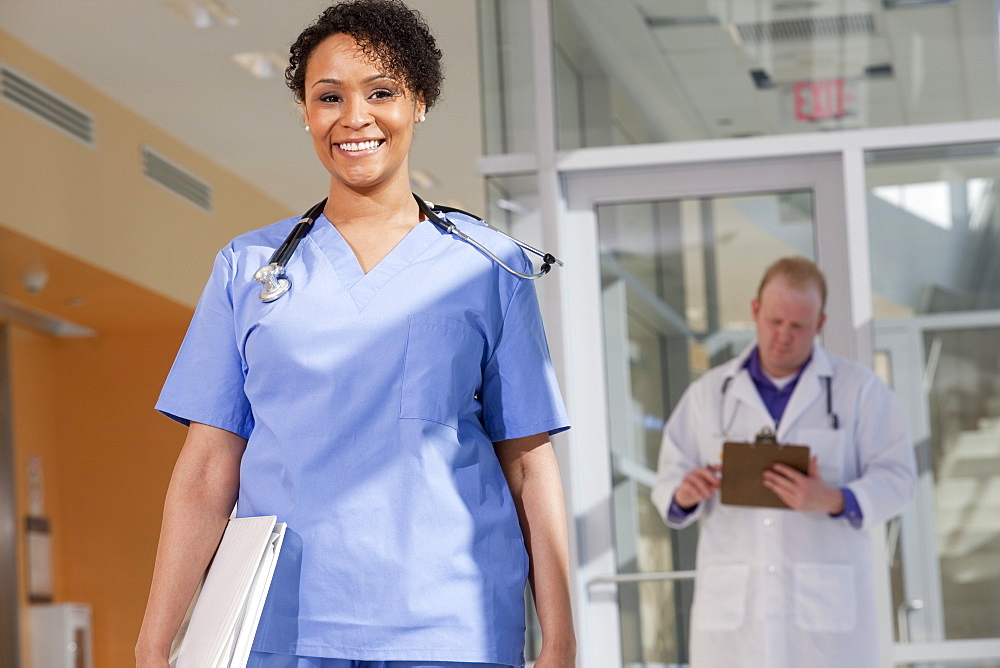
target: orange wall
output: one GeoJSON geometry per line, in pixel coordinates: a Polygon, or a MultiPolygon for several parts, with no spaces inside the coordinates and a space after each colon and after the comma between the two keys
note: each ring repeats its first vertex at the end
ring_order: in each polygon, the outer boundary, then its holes
{"type": "MultiPolygon", "coordinates": [[[[54,480],[55,464],[59,461],[57,429],[51,407],[57,393],[58,383],[56,368],[54,339],[17,327],[10,327],[9,332],[9,355],[11,361],[14,452],[14,479],[16,491],[17,521],[20,534],[24,519],[28,515],[27,464],[29,455],[41,457],[43,464],[44,514],[48,517],[60,504],[60,491],[54,480]]],[[[27,576],[25,541],[21,539],[18,546],[20,576],[18,580],[19,601],[27,602],[26,580],[27,576]]],[[[21,635],[22,655],[28,657],[29,636],[27,608],[23,606],[21,617],[21,635]]],[[[63,586],[61,574],[54,568],[53,583],[57,597],[63,586]]],[[[53,537],[53,553],[60,553],[62,545],[62,534],[56,533],[53,537]]],[[[32,665],[26,659],[25,666],[32,665]]]]}
{"type": "Polygon", "coordinates": [[[93,607],[95,666],[126,666],[134,662],[133,648],[139,630],[155,554],[161,510],[169,476],[183,440],[185,429],[154,412],[153,406],[187,323],[183,322],[173,331],[108,335],[103,337],[60,342],[56,356],[58,368],[73,371],[60,375],[60,463],[57,474],[62,502],[59,514],[63,548],[63,593],[66,600],[90,602],[93,607]]]}
{"type": "MultiPolygon", "coordinates": [[[[153,563],[163,499],[172,467],[184,437],[184,429],[159,415],[152,408],[187,323],[184,317],[171,329],[130,332],[109,332],[87,339],[54,339],[16,329],[11,339],[19,519],[27,515],[27,456],[43,457],[46,515],[51,521],[54,549],[55,601],[82,602],[92,605],[95,666],[119,667],[133,664],[132,650],[139,630],[153,563]]],[[[26,649],[27,617],[22,615],[26,649]]]]}

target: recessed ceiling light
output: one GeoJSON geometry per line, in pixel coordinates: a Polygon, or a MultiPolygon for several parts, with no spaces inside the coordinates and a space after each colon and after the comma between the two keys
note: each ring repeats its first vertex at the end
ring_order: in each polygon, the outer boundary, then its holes
{"type": "Polygon", "coordinates": [[[286,60],[282,55],[275,52],[243,52],[234,54],[232,58],[239,65],[255,77],[261,79],[268,79],[277,76],[285,70],[286,60]]]}
{"type": "Polygon", "coordinates": [[[523,214],[527,212],[527,209],[517,201],[504,198],[497,198],[494,203],[497,207],[506,211],[517,214],[523,214]]]}
{"type": "Polygon", "coordinates": [[[215,27],[234,27],[240,24],[240,18],[218,0],[169,0],[165,4],[183,21],[191,27],[198,29],[205,29],[215,27]]]}

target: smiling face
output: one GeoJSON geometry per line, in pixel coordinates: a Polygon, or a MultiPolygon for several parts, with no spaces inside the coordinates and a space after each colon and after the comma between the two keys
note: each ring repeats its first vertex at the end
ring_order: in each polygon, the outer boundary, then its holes
{"type": "Polygon", "coordinates": [[[800,287],[793,284],[785,277],[779,274],[770,280],[761,291],[760,298],[752,300],[752,312],[756,327],[761,365],[765,373],[777,379],[797,372],[810,356],[816,335],[820,332],[825,321],[825,316],[822,312],[822,299],[819,287],[812,283],[800,287]]]}
{"type": "Polygon", "coordinates": [[[403,182],[408,190],[408,154],[415,124],[424,110],[424,105],[403,83],[388,76],[380,67],[379,62],[364,54],[350,35],[336,33],[318,45],[309,57],[305,72],[305,95],[302,107],[305,123],[309,128],[317,155],[331,176],[331,187],[339,184],[361,191],[403,182]]]}

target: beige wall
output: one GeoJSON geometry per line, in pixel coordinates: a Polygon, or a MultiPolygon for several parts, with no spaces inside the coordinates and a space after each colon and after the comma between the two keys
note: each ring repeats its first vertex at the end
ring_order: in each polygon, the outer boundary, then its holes
{"type": "Polygon", "coordinates": [[[0,224],[98,266],[160,294],[193,306],[209,273],[215,252],[237,234],[295,214],[202,156],[0,30],[0,61],[90,113],[95,119],[96,145],[93,149],[7,103],[0,103],[0,179],[5,193],[0,199],[0,224]],[[149,180],[142,173],[141,146],[146,145],[213,186],[215,208],[208,214],[149,180]]]}
{"type": "MultiPolygon", "coordinates": [[[[0,62],[89,111],[96,120],[97,145],[92,149],[5,102],[0,102],[0,184],[0,298],[23,308],[72,321],[96,331],[96,337],[61,339],[13,322],[10,340],[17,524],[21,532],[27,512],[27,458],[40,457],[44,467],[45,513],[52,525],[55,601],[90,603],[93,613],[95,667],[129,666],[148,590],[166,485],[185,430],[154,412],[153,405],[218,250],[237,234],[293,214],[227,172],[0,31],[0,62]],[[146,179],[141,173],[140,146],[146,145],[212,185],[216,207],[210,215],[146,179]],[[36,295],[25,290],[19,279],[26,271],[42,268],[49,276],[48,286],[36,295]]],[[[23,664],[27,668],[28,606],[25,590],[24,533],[19,540],[23,664]]]]}

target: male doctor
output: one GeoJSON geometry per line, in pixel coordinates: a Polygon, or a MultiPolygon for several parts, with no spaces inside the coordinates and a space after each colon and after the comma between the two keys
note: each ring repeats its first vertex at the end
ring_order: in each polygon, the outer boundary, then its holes
{"type": "Polygon", "coordinates": [[[900,513],[912,495],[916,478],[913,448],[903,415],[891,391],[867,368],[828,353],[814,341],[825,321],[826,282],[816,265],[803,257],[783,258],[767,269],[751,306],[758,340],[733,360],[706,373],[688,388],[666,425],[652,499],[668,526],[679,529],[701,519],[691,629],[690,656],[692,668],[864,668],[878,664],[878,643],[869,528],[900,513]],[[763,483],[788,505],[789,510],[720,504],[721,452],[724,441],[752,442],[763,427],[775,431],[779,443],[807,445],[811,456],[807,475],[779,463],[763,474],[763,483]]]}

